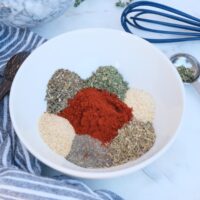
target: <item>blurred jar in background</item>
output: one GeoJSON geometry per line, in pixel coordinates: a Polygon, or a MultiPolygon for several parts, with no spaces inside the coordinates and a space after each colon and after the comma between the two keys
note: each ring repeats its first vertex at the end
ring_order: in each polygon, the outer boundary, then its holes
{"type": "Polygon", "coordinates": [[[44,23],[54,19],[59,16],[63,14],[69,6],[71,6],[73,0],[0,0],[0,23],[4,23],[4,24],[13,26],[22,27],[32,27],[42,23],[44,23]]]}

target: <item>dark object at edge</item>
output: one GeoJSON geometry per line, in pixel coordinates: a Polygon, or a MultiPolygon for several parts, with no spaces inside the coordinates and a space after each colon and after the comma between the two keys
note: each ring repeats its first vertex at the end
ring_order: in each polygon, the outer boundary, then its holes
{"type": "Polygon", "coordinates": [[[0,85],[0,102],[4,96],[9,92],[12,84],[12,82],[18,70],[24,61],[28,56],[31,53],[27,52],[21,52],[11,57],[7,64],[5,68],[4,74],[4,78],[1,84],[0,85]]]}

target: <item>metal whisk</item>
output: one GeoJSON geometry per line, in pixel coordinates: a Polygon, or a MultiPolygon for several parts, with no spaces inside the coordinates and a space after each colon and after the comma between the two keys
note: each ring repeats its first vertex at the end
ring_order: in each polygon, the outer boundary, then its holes
{"type": "Polygon", "coordinates": [[[153,2],[147,1],[141,1],[130,4],[123,12],[121,18],[121,23],[125,31],[130,32],[128,33],[133,33],[133,27],[141,30],[159,34],[171,36],[173,35],[173,37],[159,39],[149,38],[143,38],[150,42],[155,43],[163,43],[176,42],[189,41],[200,40],[200,19],[181,11],[171,7],[161,4],[153,2]],[[162,27],[166,27],[173,30],[150,28],[145,25],[156,25],[162,27]],[[157,20],[158,16],[162,18],[162,20],[157,20]],[[165,20],[163,20],[164,16],[165,20]]]}

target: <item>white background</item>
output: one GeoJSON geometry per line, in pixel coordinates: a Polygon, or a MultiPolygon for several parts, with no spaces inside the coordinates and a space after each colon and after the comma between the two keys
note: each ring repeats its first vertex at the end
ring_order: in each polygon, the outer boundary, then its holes
{"type": "MultiPolygon", "coordinates": [[[[109,189],[119,194],[127,200],[161,200],[179,200],[200,200],[200,97],[191,86],[185,86],[186,94],[186,106],[183,125],[176,140],[170,148],[165,154],[152,164],[144,169],[126,176],[108,180],[84,180],[88,185],[94,189],[109,189]]],[[[122,9],[114,7],[115,0],[86,0],[80,7],[76,8],[71,7],[63,16],[49,23],[33,29],[36,32],[49,39],[57,35],[67,31],[83,28],[99,27],[121,29],[120,20],[122,9]]],[[[168,56],[178,52],[184,52],[189,53],[195,56],[200,60],[200,41],[192,42],[170,44],[161,44],[156,46],[159,48],[168,56]]],[[[158,0],[156,1],[173,6],[179,9],[190,13],[195,16],[200,18],[200,0],[158,0]]],[[[52,175],[57,173],[55,171],[45,168],[43,173],[52,175]]]]}

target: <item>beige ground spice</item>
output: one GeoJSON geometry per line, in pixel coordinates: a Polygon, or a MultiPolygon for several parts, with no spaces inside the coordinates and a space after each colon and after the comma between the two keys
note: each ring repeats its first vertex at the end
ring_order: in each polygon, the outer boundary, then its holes
{"type": "Polygon", "coordinates": [[[54,114],[44,113],[41,117],[39,121],[39,130],[44,141],[51,149],[60,155],[65,157],[66,156],[67,156],[71,149],[72,144],[75,136],[75,132],[74,129],[68,120],[65,119],[54,114]]]}
{"type": "Polygon", "coordinates": [[[124,102],[130,107],[133,109],[133,116],[137,119],[144,122],[152,122],[154,118],[155,112],[155,103],[153,98],[148,92],[134,88],[127,90],[124,102]]]}

